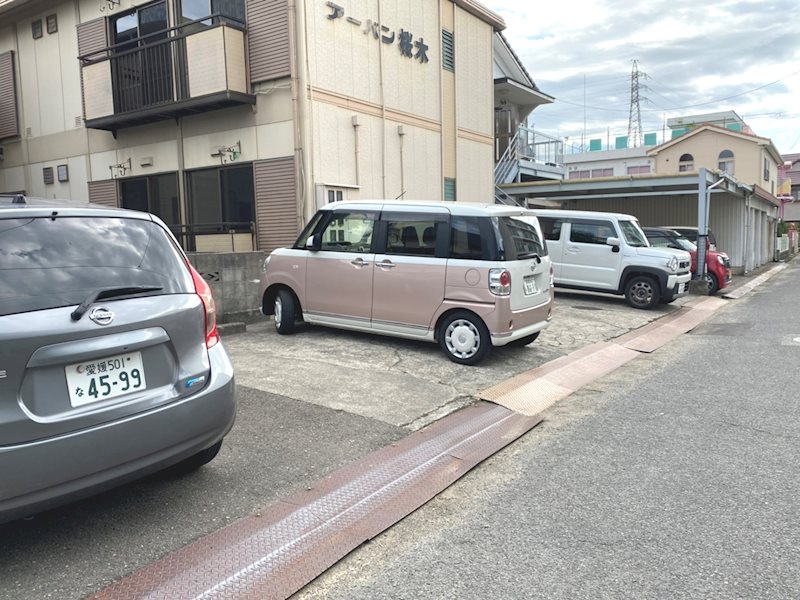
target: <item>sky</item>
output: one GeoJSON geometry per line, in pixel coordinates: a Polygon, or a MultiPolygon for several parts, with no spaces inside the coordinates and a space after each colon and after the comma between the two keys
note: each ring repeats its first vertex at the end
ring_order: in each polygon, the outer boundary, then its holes
{"type": "Polygon", "coordinates": [[[605,139],[627,134],[630,108],[632,60],[638,60],[642,132],[657,132],[661,142],[666,118],[728,110],[736,111],[757,135],[770,138],[781,154],[800,152],[800,34],[797,27],[798,0],[722,0],[712,3],[694,0],[650,0],[642,3],[629,0],[559,0],[544,3],[519,0],[483,0],[484,4],[503,17],[508,27],[503,33],[541,91],[556,98],[553,104],[537,107],[528,120],[536,129],[579,146],[594,137],[605,139]]]}

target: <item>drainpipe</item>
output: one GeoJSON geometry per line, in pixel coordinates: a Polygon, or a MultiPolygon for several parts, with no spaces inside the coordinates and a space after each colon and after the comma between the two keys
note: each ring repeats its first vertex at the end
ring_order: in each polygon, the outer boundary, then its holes
{"type": "Polygon", "coordinates": [[[746,195],[745,206],[745,216],[744,239],[744,275],[750,272],[749,264],[750,258],[750,251],[752,227],[752,222],[750,208],[750,202],[752,195],[749,191],[746,195]]]}
{"type": "Polygon", "coordinates": [[[292,72],[293,99],[295,103],[294,119],[295,129],[295,157],[299,164],[299,180],[298,201],[301,205],[297,213],[302,219],[301,225],[307,222],[312,217],[316,207],[309,200],[309,195],[313,193],[313,164],[310,151],[311,137],[310,133],[313,128],[313,119],[312,112],[309,108],[308,96],[309,92],[308,55],[305,12],[305,3],[292,0],[289,5],[290,16],[294,15],[294,28],[296,59],[293,52],[289,55],[294,62],[292,72]]]}

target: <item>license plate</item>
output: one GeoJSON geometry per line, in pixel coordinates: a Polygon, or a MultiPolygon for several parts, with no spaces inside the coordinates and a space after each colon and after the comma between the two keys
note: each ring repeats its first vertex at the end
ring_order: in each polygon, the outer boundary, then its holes
{"type": "Polygon", "coordinates": [[[144,390],[146,386],[145,376],[140,351],[81,363],[73,364],[65,367],[66,378],[72,407],[76,407],[113,398],[137,391],[144,390]]]}
{"type": "Polygon", "coordinates": [[[532,295],[537,293],[537,288],[535,282],[534,276],[527,276],[523,278],[523,290],[525,295],[532,295]]]}

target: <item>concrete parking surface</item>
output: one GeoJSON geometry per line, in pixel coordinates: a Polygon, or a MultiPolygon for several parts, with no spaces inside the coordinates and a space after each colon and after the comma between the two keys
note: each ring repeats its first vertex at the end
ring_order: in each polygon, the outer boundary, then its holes
{"type": "Polygon", "coordinates": [[[488,359],[474,367],[458,365],[448,360],[435,344],[308,326],[292,335],[279,336],[270,321],[249,326],[247,332],[227,338],[224,342],[234,362],[238,384],[377,420],[395,426],[416,430],[473,401],[473,397],[481,390],[592,343],[611,339],[637,328],[678,308],[688,297],[650,311],[632,310],[621,297],[558,291],[552,324],[533,344],[522,348],[495,348],[488,359]]]}

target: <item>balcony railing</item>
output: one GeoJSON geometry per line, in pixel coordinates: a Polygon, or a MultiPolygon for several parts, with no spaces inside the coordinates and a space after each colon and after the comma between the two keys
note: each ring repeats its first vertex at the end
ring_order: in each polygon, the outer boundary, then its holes
{"type": "Polygon", "coordinates": [[[182,224],[170,225],[171,230],[184,250],[200,252],[239,252],[252,251],[256,249],[256,227],[254,222],[221,222],[217,223],[193,224],[182,224]]]}
{"type": "Polygon", "coordinates": [[[87,127],[110,130],[238,104],[253,104],[256,98],[250,93],[245,65],[246,31],[244,23],[225,15],[215,14],[207,17],[106,48],[79,57],[84,91],[84,116],[87,127]]]}

